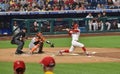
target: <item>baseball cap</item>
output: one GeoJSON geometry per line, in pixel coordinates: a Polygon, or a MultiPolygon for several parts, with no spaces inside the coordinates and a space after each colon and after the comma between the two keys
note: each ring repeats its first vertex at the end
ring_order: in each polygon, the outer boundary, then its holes
{"type": "Polygon", "coordinates": [[[17,59],[14,63],[14,66],[13,67],[15,71],[19,68],[26,70],[25,69],[25,65],[24,61],[18,60],[17,59]]]}
{"type": "Polygon", "coordinates": [[[40,64],[42,64],[46,67],[54,67],[55,66],[55,62],[54,58],[50,56],[47,56],[43,58],[40,62],[40,64]]]}

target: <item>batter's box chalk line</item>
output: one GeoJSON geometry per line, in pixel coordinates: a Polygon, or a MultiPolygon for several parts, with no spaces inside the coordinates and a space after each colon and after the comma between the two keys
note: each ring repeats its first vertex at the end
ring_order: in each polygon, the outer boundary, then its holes
{"type": "Polygon", "coordinates": [[[76,56],[80,55],[76,53],[71,53],[68,55],[76,56]]]}

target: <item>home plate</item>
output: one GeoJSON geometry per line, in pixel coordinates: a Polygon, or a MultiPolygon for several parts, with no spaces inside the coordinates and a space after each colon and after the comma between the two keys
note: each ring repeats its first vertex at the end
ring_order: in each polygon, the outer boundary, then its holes
{"type": "Polygon", "coordinates": [[[96,54],[96,52],[91,52],[91,54],[96,54]]]}
{"type": "Polygon", "coordinates": [[[75,56],[79,55],[80,54],[71,53],[73,54],[69,54],[75,56]]]}

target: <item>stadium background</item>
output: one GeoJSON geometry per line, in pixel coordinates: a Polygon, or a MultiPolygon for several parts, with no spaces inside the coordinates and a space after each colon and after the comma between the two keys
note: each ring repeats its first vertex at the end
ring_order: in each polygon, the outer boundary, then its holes
{"type": "MultiPolygon", "coordinates": [[[[96,43],[93,43],[94,47],[88,47],[88,49],[90,52],[95,51],[99,52],[90,58],[86,57],[81,53],[80,52],[80,56],[56,56],[55,57],[58,65],[56,68],[55,73],[57,74],[61,74],[61,70],[63,73],[64,74],[69,74],[67,73],[78,74],[82,73],[85,74],[97,74],[95,73],[102,74],[119,74],[119,63],[120,61],[119,52],[120,54],[119,45],[120,40],[119,42],[120,29],[115,30],[111,30],[107,31],[105,29],[102,31],[88,31],[88,24],[85,24],[87,20],[87,19],[84,18],[88,15],[89,12],[93,14],[93,16],[97,16],[98,13],[106,12],[107,14],[107,18],[105,19],[109,19],[111,21],[115,19],[116,20],[118,20],[118,25],[120,22],[119,16],[120,12],[119,5],[118,7],[114,6],[110,6],[107,4],[105,4],[108,8],[100,10],[96,10],[94,6],[90,6],[90,9],[88,6],[87,10],[73,10],[53,11],[30,11],[26,12],[26,11],[21,12],[17,11],[8,11],[2,10],[0,13],[0,37],[1,46],[0,51],[1,51],[0,55],[0,65],[4,67],[5,68],[0,67],[0,74],[5,74],[9,73],[12,74],[12,62],[17,59],[25,60],[26,63],[27,61],[28,69],[26,73],[27,74],[34,73],[38,74],[39,72],[38,68],[39,70],[38,64],[36,64],[42,57],[46,55],[47,54],[29,56],[25,56],[24,54],[20,56],[14,55],[14,52],[16,48],[16,46],[12,46],[10,43],[10,41],[12,34],[13,21],[16,20],[19,24],[20,28],[24,27],[25,25],[28,29],[28,35],[30,36],[35,33],[31,33],[30,30],[30,26],[36,19],[39,24],[44,23],[40,20],[50,22],[51,30],[47,32],[42,32],[46,35],[48,35],[47,38],[51,37],[50,36],[54,39],[56,37],[63,37],[62,33],[63,34],[65,34],[67,33],[65,32],[57,31],[59,32],[54,32],[54,25],[53,25],[57,20],[58,24],[62,22],[61,21],[68,24],[67,27],[71,27],[72,23],[72,21],[77,21],[79,24],[82,31],[82,35],[80,36],[85,36],[92,35],[91,39],[93,37],[100,36],[100,38],[95,38],[96,41],[95,42],[99,42],[100,40],[100,45],[102,45],[102,43],[106,43],[103,41],[111,40],[109,43],[109,41],[103,46],[96,46],[96,43]],[[74,67],[71,65],[75,65],[73,70],[71,73],[70,69],[74,67]],[[116,37],[110,37],[105,35],[110,35],[110,36],[114,35],[116,37]],[[93,62],[108,62],[106,63],[95,63],[93,62]],[[111,46],[106,47],[104,46],[108,45],[111,44],[111,46]],[[71,58],[75,58],[75,60],[72,60],[71,62],[71,58]],[[29,60],[32,58],[34,58],[34,60],[29,60]],[[67,61],[64,61],[64,59],[67,59],[67,61]],[[74,64],[72,63],[76,63],[76,65],[74,64]],[[81,63],[83,63],[84,64],[79,64],[81,63]],[[66,22],[63,21],[65,20],[66,22]],[[33,63],[28,63],[31,62],[33,63]],[[69,63],[71,64],[66,64],[69,63]],[[89,63],[91,64],[86,64],[89,63]],[[30,68],[33,67],[32,69],[30,68]],[[88,71],[85,70],[87,69],[88,71]],[[91,63],[92,61],[92,65],[91,63]]],[[[50,48],[45,48],[46,53],[50,55],[52,54],[50,53],[54,53],[60,49],[64,48],[65,47],[59,47],[61,48],[55,47],[54,49],[50,48]]],[[[83,37],[83,42],[87,42],[86,40],[89,39],[89,38],[85,38],[85,39],[83,37]]],[[[64,40],[60,42],[59,39],[55,39],[55,41],[59,41],[58,44],[64,41],[64,40]]],[[[89,41],[88,42],[90,42],[88,46],[93,42],[94,39],[89,41]]],[[[27,46],[26,44],[26,49],[25,47],[24,51],[28,51],[27,46]]],[[[97,0],[98,2],[101,1],[107,1],[105,0],[97,0]]],[[[68,44],[65,48],[68,48],[69,44],[68,44]]],[[[77,49],[76,52],[80,50],[78,49],[77,49]]],[[[64,38],[68,36],[66,35],[65,36],[64,38]]],[[[41,30],[39,27],[39,31],[41,30]]],[[[94,1],[93,4],[95,4],[94,1]]],[[[41,72],[43,71],[41,70],[40,70],[41,72]]]]}

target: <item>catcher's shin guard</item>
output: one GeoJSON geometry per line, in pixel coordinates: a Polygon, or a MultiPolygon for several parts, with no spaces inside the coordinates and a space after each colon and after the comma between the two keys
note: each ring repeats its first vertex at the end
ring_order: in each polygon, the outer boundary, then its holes
{"type": "Polygon", "coordinates": [[[39,44],[36,45],[32,48],[30,52],[33,53],[39,46],[39,44]]]}
{"type": "Polygon", "coordinates": [[[38,53],[42,53],[43,51],[43,47],[44,43],[42,42],[41,41],[39,48],[38,53]]]}

